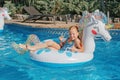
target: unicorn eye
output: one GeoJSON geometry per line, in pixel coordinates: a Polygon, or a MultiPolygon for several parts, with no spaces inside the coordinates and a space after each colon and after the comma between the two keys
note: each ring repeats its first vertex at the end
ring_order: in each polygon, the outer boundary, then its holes
{"type": "Polygon", "coordinates": [[[95,26],[96,27],[92,27],[99,32],[99,28],[95,26]]]}

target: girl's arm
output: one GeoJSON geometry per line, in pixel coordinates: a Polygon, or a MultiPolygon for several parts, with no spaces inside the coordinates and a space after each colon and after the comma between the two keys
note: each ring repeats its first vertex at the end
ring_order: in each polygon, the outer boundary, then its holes
{"type": "Polygon", "coordinates": [[[82,45],[80,49],[77,49],[76,47],[76,51],[79,52],[84,52],[84,47],[82,45]]]}
{"type": "Polygon", "coordinates": [[[84,51],[84,47],[82,41],[81,43],[79,39],[78,38],[75,42],[75,44],[72,48],[71,50],[75,52],[83,52],[84,51]]]}
{"type": "Polygon", "coordinates": [[[82,42],[78,39],[76,40],[75,41],[75,47],[79,49],[82,48],[81,43],[82,42]]]}
{"type": "Polygon", "coordinates": [[[75,47],[74,45],[71,50],[73,52],[84,52],[84,47],[79,48],[81,49],[75,47]]]}
{"type": "Polygon", "coordinates": [[[63,36],[60,36],[59,38],[60,42],[60,45],[61,47],[65,44],[66,40],[63,36]]]}

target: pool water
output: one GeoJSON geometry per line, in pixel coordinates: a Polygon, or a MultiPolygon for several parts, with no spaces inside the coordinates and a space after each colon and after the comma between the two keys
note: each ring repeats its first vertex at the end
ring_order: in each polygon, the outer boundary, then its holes
{"type": "Polygon", "coordinates": [[[80,65],[68,67],[59,68],[55,67],[50,67],[39,64],[39,62],[35,62],[30,58],[29,53],[28,53],[21,55],[16,53],[11,46],[11,43],[14,41],[18,43],[24,43],[24,42],[29,34],[34,34],[38,35],[41,40],[43,40],[55,37],[56,38],[61,35],[68,36],[68,33],[66,29],[59,29],[53,28],[55,29],[47,28],[35,28],[27,27],[15,24],[7,24],[6,23],[4,32],[0,34],[0,80],[120,80],[120,61],[119,63],[120,59],[120,30],[110,30],[110,34],[112,35],[112,39],[110,42],[106,42],[101,39],[96,39],[96,48],[94,54],[94,59],[90,61],[85,63],[81,63],[80,65]]]}

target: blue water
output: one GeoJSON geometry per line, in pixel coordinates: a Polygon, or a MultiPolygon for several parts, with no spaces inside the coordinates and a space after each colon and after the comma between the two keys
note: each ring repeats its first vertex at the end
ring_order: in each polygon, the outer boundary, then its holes
{"type": "Polygon", "coordinates": [[[85,63],[81,63],[80,65],[72,67],[56,68],[58,67],[55,68],[42,65],[37,62],[32,61],[28,53],[22,55],[18,54],[13,50],[10,43],[14,41],[18,43],[22,43],[28,38],[26,37],[30,34],[34,34],[38,35],[41,40],[47,39],[60,36],[61,34],[66,36],[68,35],[66,29],[58,29],[42,28],[38,29],[37,27],[36,29],[34,28],[26,27],[14,24],[6,24],[5,26],[5,30],[0,35],[0,80],[120,80],[120,61],[120,30],[111,30],[110,33],[112,35],[112,39],[110,42],[106,42],[101,39],[95,41],[96,43],[96,48],[94,54],[94,59],[91,61],[85,63]]]}

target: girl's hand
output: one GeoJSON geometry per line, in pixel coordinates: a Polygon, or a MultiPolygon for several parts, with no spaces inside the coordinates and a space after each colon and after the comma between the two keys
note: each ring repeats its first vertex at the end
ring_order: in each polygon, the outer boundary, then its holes
{"type": "Polygon", "coordinates": [[[62,40],[63,42],[64,36],[60,36],[59,39],[62,43],[62,40]]]}
{"type": "Polygon", "coordinates": [[[76,52],[77,50],[75,46],[74,45],[71,49],[72,52],[76,52]]]}

